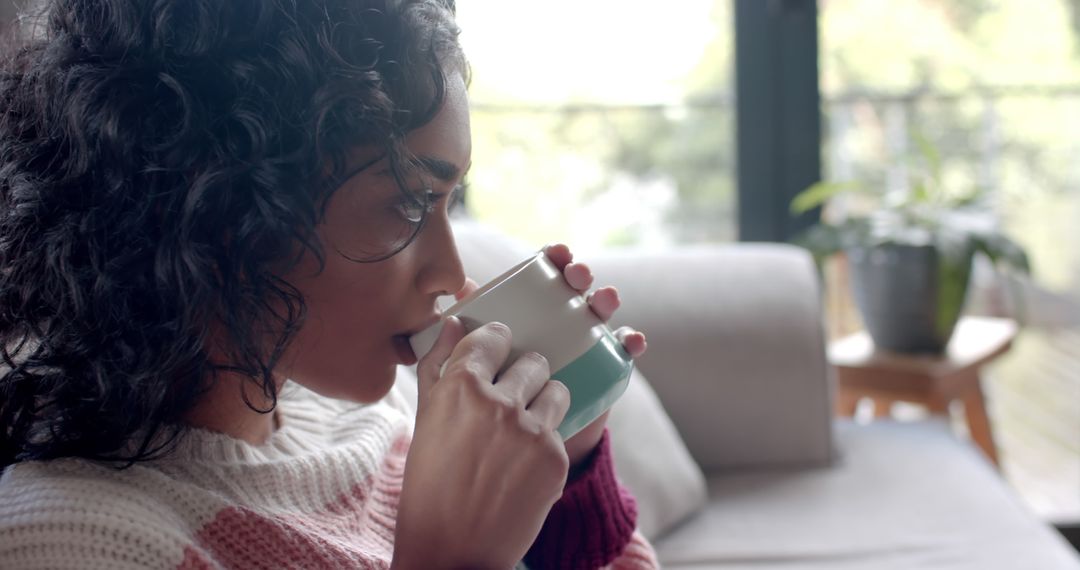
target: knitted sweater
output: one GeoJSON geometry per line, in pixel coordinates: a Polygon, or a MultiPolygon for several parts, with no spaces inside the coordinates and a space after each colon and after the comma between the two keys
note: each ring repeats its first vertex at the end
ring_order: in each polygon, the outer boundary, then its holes
{"type": "MultiPolygon", "coordinates": [[[[118,569],[129,568],[388,568],[392,556],[397,505],[414,418],[415,379],[400,380],[388,396],[374,405],[358,405],[325,398],[294,384],[289,383],[278,401],[281,426],[265,444],[256,446],[216,433],[193,429],[167,457],[118,470],[108,465],[79,459],[19,463],[7,469],[0,480],[0,569],[47,568],[118,569]]],[[[636,512],[633,500],[617,483],[612,466],[607,435],[583,475],[567,485],[526,558],[530,568],[656,568],[652,549],[634,529],[636,512]]]]}

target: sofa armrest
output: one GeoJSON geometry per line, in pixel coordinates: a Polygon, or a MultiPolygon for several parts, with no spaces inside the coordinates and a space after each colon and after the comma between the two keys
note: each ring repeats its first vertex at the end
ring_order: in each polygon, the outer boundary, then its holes
{"type": "Polygon", "coordinates": [[[587,257],[599,285],[617,285],[623,304],[612,325],[630,324],[647,334],[649,351],[636,363],[648,378],[696,461],[707,472],[730,467],[826,464],[832,457],[831,384],[825,353],[818,277],[810,256],[802,249],[780,244],[736,244],[719,246],[682,247],[664,251],[613,251],[587,257]]]}

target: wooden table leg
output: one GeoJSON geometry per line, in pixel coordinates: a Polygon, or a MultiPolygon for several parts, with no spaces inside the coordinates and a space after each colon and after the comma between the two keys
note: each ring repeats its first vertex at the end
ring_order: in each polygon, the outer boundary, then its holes
{"type": "Polygon", "coordinates": [[[881,397],[873,397],[874,407],[874,418],[887,418],[891,417],[893,400],[881,397]]]}
{"type": "Polygon", "coordinates": [[[945,416],[947,419],[950,415],[950,404],[951,396],[935,391],[927,396],[923,403],[931,414],[945,416]]]}
{"type": "Polygon", "coordinates": [[[860,399],[859,395],[841,387],[838,390],[836,402],[836,413],[841,416],[846,417],[853,417],[857,409],[858,403],[860,399]]]}
{"type": "Polygon", "coordinates": [[[964,404],[965,416],[972,439],[983,451],[987,457],[995,466],[999,466],[998,456],[985,404],[984,394],[982,390],[979,375],[975,372],[971,372],[971,379],[963,393],[962,400],[964,404]]]}

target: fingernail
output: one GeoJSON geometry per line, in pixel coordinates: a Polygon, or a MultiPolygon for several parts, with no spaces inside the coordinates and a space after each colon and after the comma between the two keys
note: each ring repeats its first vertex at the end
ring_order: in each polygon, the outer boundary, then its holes
{"type": "Polygon", "coordinates": [[[451,321],[451,320],[456,318],[453,316],[448,316],[443,318],[440,324],[439,335],[438,333],[437,338],[442,338],[445,333],[447,326],[451,321]]]}

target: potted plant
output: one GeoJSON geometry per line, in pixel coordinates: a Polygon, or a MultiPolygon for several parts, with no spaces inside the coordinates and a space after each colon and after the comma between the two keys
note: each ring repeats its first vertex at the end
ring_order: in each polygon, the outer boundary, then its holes
{"type": "Polygon", "coordinates": [[[832,254],[845,252],[850,266],[852,291],[866,328],[877,347],[905,353],[940,353],[945,349],[965,304],[974,255],[981,251],[994,265],[1026,274],[1031,271],[1025,251],[995,227],[985,207],[985,192],[976,187],[957,192],[942,185],[941,162],[937,151],[921,137],[915,137],[921,160],[911,165],[911,182],[905,190],[888,192],[879,186],[849,182],[837,183],[819,182],[797,195],[791,204],[792,212],[798,214],[825,205],[821,222],[807,231],[796,241],[811,251],[819,263],[832,254]],[[846,213],[834,208],[840,195],[848,197],[846,213]]]}

